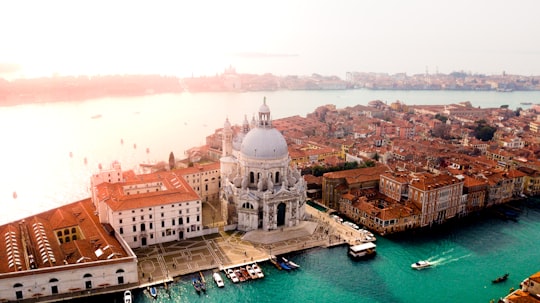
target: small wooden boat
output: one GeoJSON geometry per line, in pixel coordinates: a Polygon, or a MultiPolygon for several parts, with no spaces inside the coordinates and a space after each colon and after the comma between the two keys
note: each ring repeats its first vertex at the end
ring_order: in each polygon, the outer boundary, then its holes
{"type": "Polygon", "coordinates": [[[198,278],[192,278],[192,284],[197,293],[201,293],[200,292],[202,288],[200,282],[198,278]]]}
{"type": "Polygon", "coordinates": [[[280,264],[279,264],[274,256],[271,256],[273,257],[269,257],[271,258],[269,259],[272,264],[279,270],[282,270],[283,269],[280,264]]]}
{"type": "Polygon", "coordinates": [[[252,278],[251,277],[246,268],[244,267],[240,267],[240,271],[243,276],[246,279],[244,280],[248,280],[252,278]]]}
{"type": "Polygon", "coordinates": [[[202,291],[205,292],[206,292],[207,287],[206,286],[206,282],[204,278],[204,275],[200,272],[199,271],[200,276],[200,280],[199,280],[201,287],[202,291]]]}
{"type": "Polygon", "coordinates": [[[492,280],[492,283],[498,283],[503,282],[507,280],[509,275],[507,272],[506,274],[503,274],[505,275],[499,277],[494,280],[492,280]]]}
{"type": "Polygon", "coordinates": [[[236,275],[240,282],[242,282],[246,281],[246,279],[240,270],[241,269],[236,268],[234,271],[235,275],[236,275]]]}

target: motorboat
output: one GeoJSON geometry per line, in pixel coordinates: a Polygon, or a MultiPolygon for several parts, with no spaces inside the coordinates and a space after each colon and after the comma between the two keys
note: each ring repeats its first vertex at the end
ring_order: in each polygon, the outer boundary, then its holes
{"type": "Polygon", "coordinates": [[[226,274],[233,283],[237,283],[239,282],[239,278],[238,277],[232,268],[230,268],[226,270],[226,274]]]}
{"type": "Polygon", "coordinates": [[[240,282],[242,282],[246,281],[246,280],[245,276],[244,276],[239,268],[236,268],[234,271],[235,274],[238,278],[240,282]]]}
{"type": "Polygon", "coordinates": [[[507,280],[509,275],[507,272],[506,274],[503,274],[505,275],[499,277],[494,280],[492,280],[492,283],[498,283],[503,282],[507,280]]]}
{"type": "Polygon", "coordinates": [[[220,272],[214,272],[213,274],[213,278],[216,284],[219,288],[224,287],[224,282],[220,274],[218,273],[220,272]]]}
{"type": "Polygon", "coordinates": [[[150,286],[149,292],[150,290],[150,295],[155,299],[157,296],[157,291],[156,287],[152,286],[151,288],[150,286]]]}
{"type": "Polygon", "coordinates": [[[284,257],[282,257],[282,260],[292,269],[296,269],[300,267],[299,265],[294,262],[289,260],[284,257]]]}
{"type": "Polygon", "coordinates": [[[247,271],[251,279],[257,279],[258,277],[258,276],[254,270],[253,269],[251,265],[247,265],[246,268],[247,271]]]}
{"type": "Polygon", "coordinates": [[[254,270],[258,277],[259,278],[264,278],[264,273],[263,273],[261,268],[259,267],[257,263],[253,263],[252,265],[252,269],[254,270]]]}
{"type": "Polygon", "coordinates": [[[411,265],[411,268],[419,270],[422,269],[432,266],[432,263],[426,260],[421,260],[416,262],[411,265]]]}
{"type": "Polygon", "coordinates": [[[126,290],[124,293],[124,303],[132,303],[132,295],[130,290],[126,290]]]}

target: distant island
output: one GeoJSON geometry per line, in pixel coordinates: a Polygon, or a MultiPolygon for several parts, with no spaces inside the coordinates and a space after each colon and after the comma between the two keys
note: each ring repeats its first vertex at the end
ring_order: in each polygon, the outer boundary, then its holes
{"type": "Polygon", "coordinates": [[[26,79],[19,79],[8,81],[0,78],[0,105],[62,101],[73,101],[105,97],[138,96],[167,93],[196,92],[231,92],[293,90],[332,90],[355,89],[394,90],[475,90],[504,92],[540,90],[540,76],[508,75],[504,73],[497,75],[472,74],[463,72],[455,72],[448,74],[422,74],[408,75],[404,73],[394,74],[358,72],[347,72],[345,79],[334,76],[325,76],[318,74],[303,76],[292,75],[286,76],[278,76],[268,73],[262,75],[237,73],[234,68],[228,67],[223,73],[212,76],[190,77],[182,78],[173,76],[155,75],[117,75],[83,76],[61,76],[26,79]]]}

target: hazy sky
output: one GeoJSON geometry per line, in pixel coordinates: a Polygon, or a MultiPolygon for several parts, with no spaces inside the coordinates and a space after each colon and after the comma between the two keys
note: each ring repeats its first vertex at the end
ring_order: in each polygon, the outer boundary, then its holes
{"type": "Polygon", "coordinates": [[[499,74],[504,71],[511,74],[540,75],[540,2],[536,0],[510,1],[488,0],[459,0],[445,1],[423,0],[378,0],[280,1],[229,0],[209,1],[200,0],[182,1],[59,1],[55,0],[39,1],[6,0],[0,3],[0,76],[12,78],[18,76],[51,76],[54,72],[62,75],[98,74],[154,73],[184,76],[215,75],[231,64],[240,73],[272,73],[278,75],[319,73],[344,77],[346,71],[425,73],[463,71],[488,74],[499,74]]]}

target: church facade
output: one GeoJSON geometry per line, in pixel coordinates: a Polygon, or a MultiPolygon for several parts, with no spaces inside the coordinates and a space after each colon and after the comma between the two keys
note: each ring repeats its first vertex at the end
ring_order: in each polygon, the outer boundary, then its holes
{"type": "Polygon", "coordinates": [[[221,194],[223,217],[228,219],[228,224],[236,224],[239,231],[248,231],[261,229],[266,231],[295,226],[304,218],[306,197],[306,183],[296,167],[291,167],[287,144],[282,134],[273,127],[269,108],[265,100],[259,109],[258,116],[253,118],[251,124],[245,119],[240,132],[234,134],[228,118],[225,122],[223,132],[223,154],[220,160],[222,189],[221,194]]]}

